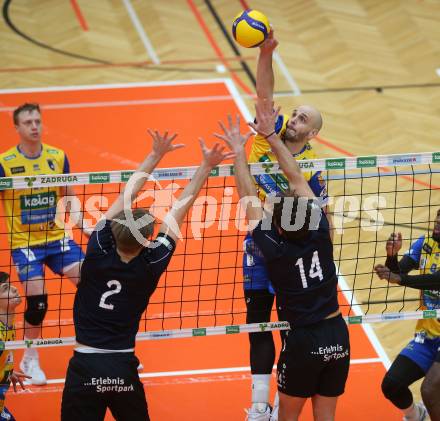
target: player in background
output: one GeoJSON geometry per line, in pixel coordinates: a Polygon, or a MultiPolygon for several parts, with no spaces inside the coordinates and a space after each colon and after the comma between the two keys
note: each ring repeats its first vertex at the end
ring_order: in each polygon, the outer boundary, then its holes
{"type": "MultiPolygon", "coordinates": [[[[274,292],[270,282],[262,254],[249,234],[245,239],[243,260],[244,292],[247,309],[247,323],[269,322],[274,300],[274,292]]],[[[261,421],[269,420],[270,413],[269,398],[270,392],[270,380],[275,359],[275,346],[272,332],[249,333],[250,349],[250,362],[252,378],[252,405],[248,412],[248,420],[261,421]]],[[[272,130],[282,139],[289,153],[297,160],[304,160],[315,159],[316,155],[309,141],[318,134],[322,126],[322,116],[313,106],[303,105],[296,108],[291,115],[279,115],[272,130]]],[[[257,96],[259,100],[273,102],[274,84],[274,74],[272,64],[273,53],[278,44],[272,28],[267,40],[260,47],[257,69],[257,96]]],[[[288,181],[284,174],[266,174],[254,176],[260,199],[265,200],[266,196],[279,196],[284,194],[288,188],[288,181]]],[[[248,159],[249,163],[259,162],[271,167],[277,159],[267,139],[257,133],[251,147],[251,151],[248,159]]],[[[315,195],[321,198],[323,207],[327,204],[327,195],[326,186],[320,171],[307,171],[302,173],[315,195]]],[[[277,397],[271,417],[276,420],[277,402],[277,397]]],[[[331,219],[328,215],[329,222],[331,227],[331,219]]],[[[333,230],[329,229],[332,236],[333,230]]]]}
{"type": "Polygon", "coordinates": [[[184,145],[171,145],[175,136],[161,135],[157,132],[150,132],[153,139],[152,151],[129,180],[125,189],[105,214],[105,219],[98,223],[89,241],[74,304],[74,321],[77,346],[69,364],[62,401],[62,421],[94,421],[103,420],[108,406],[117,421],[149,421],[146,398],[137,370],[139,360],[134,356],[135,339],[142,314],[146,309],[150,298],[157,286],[161,275],[166,269],[174,252],[181,224],[213,168],[225,159],[234,157],[233,153],[223,153],[224,148],[216,144],[209,150],[200,139],[203,156],[202,163],[165,218],[154,241],[149,241],[153,233],[155,219],[144,209],[131,209],[131,205],[150,174],[165,154],[184,145]]]}
{"type": "MultiPolygon", "coordinates": [[[[382,390],[385,396],[398,408],[402,410],[405,421],[422,421],[426,419],[427,413],[423,403],[414,403],[413,396],[409,388],[411,384],[427,375],[433,366],[433,370],[422,383],[422,396],[430,408],[430,415],[432,420],[440,420],[438,398],[439,388],[433,393],[440,356],[440,323],[438,319],[422,319],[417,322],[414,339],[410,341],[395,359],[385,376],[382,383],[382,390]]],[[[431,237],[424,234],[416,240],[398,262],[398,253],[402,247],[402,233],[391,233],[386,245],[387,258],[384,265],[376,265],[375,270],[379,277],[391,282],[421,290],[421,310],[436,310],[440,309],[440,210],[437,214],[431,237]],[[420,275],[409,275],[408,272],[419,269],[420,275]]]]}
{"type": "Polygon", "coordinates": [[[5,406],[5,402],[6,394],[12,381],[14,391],[16,391],[16,383],[18,382],[24,390],[23,380],[30,377],[14,369],[13,352],[5,349],[5,342],[15,340],[15,311],[17,307],[21,302],[21,298],[16,287],[12,286],[9,281],[9,274],[0,271],[0,421],[14,421],[15,419],[5,406]]]}
{"type": "MultiPolygon", "coordinates": [[[[48,298],[45,282],[45,265],[57,274],[66,276],[76,285],[79,278],[80,266],[84,256],[82,250],[67,234],[61,222],[56,219],[57,204],[61,199],[75,196],[72,186],[64,187],[32,188],[32,176],[43,174],[65,174],[70,172],[69,162],[64,150],[42,143],[42,123],[39,105],[25,103],[13,111],[13,122],[19,138],[19,143],[0,154],[0,177],[29,176],[29,189],[1,191],[9,236],[12,258],[23,286],[26,299],[26,309],[24,315],[24,339],[31,340],[40,337],[42,324],[48,308],[48,298]]],[[[40,367],[38,351],[31,347],[25,350],[20,366],[21,370],[32,378],[31,382],[36,385],[46,385],[46,376],[40,367]]],[[[84,226],[83,230],[86,235],[90,235],[90,230],[84,226]]]]}
{"type": "Polygon", "coordinates": [[[263,213],[256,189],[250,174],[245,155],[245,143],[250,134],[244,136],[240,135],[239,118],[235,125],[229,117],[229,127],[221,126],[225,135],[215,135],[228,143],[236,156],[234,161],[237,189],[248,219],[252,238],[263,254],[269,277],[275,290],[277,302],[278,319],[288,321],[293,328],[282,335],[283,347],[278,361],[277,374],[279,397],[279,421],[297,421],[306,399],[311,397],[315,421],[334,421],[337,399],[344,391],[349,368],[350,356],[348,329],[340,313],[337,297],[337,278],[333,255],[333,246],[326,216],[321,208],[321,204],[302,175],[300,167],[288,151],[284,143],[273,130],[274,120],[279,113],[273,109],[273,102],[257,101],[257,122],[251,124],[255,131],[268,140],[289,183],[289,191],[275,203],[273,213],[263,213]]]}

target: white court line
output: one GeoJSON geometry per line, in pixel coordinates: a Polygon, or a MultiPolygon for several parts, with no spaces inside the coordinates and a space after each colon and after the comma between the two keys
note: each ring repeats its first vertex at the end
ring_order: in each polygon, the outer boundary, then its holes
{"type": "MultiPolygon", "coordinates": [[[[209,369],[188,370],[174,371],[157,372],[145,373],[139,373],[139,376],[141,379],[146,378],[164,378],[169,377],[192,376],[212,374],[235,373],[246,372],[250,372],[250,366],[244,366],[242,367],[232,367],[209,369]]],[[[379,358],[368,358],[364,359],[356,359],[350,360],[350,364],[354,365],[359,364],[371,364],[380,363],[383,361],[379,358]]],[[[56,379],[48,379],[46,384],[61,384],[65,382],[65,378],[60,378],[56,379]]],[[[274,365],[272,369],[276,369],[276,365],[274,365]]]]}
{"type": "MultiPolygon", "coordinates": [[[[186,97],[174,98],[163,98],[139,100],[109,101],[86,102],[42,105],[41,108],[45,110],[75,109],[84,108],[94,108],[117,107],[144,105],[166,104],[202,102],[227,101],[232,101],[231,96],[227,95],[221,96],[186,97]]],[[[10,112],[12,111],[17,107],[0,107],[0,112],[10,112]]]]}
{"type": "Polygon", "coordinates": [[[225,83],[225,80],[230,80],[223,78],[215,78],[211,79],[200,79],[184,80],[162,81],[137,82],[110,84],[80,85],[57,86],[36,88],[0,89],[0,94],[22,93],[43,92],[74,91],[83,90],[102,90],[109,89],[132,88],[153,87],[170,86],[183,85],[214,84],[225,83]]]}
{"type": "MultiPolygon", "coordinates": [[[[362,323],[361,326],[386,369],[390,367],[391,363],[385,351],[371,326],[367,324],[362,323]]],[[[253,118],[250,113],[232,80],[228,79],[224,81],[224,82],[228,88],[238,107],[241,112],[248,121],[251,121],[253,118]]],[[[359,306],[355,298],[349,288],[344,278],[338,268],[338,281],[341,289],[348,303],[353,303],[353,310],[356,315],[363,315],[363,313],[359,306]]]]}
{"type": "Polygon", "coordinates": [[[154,64],[160,64],[160,60],[140,21],[130,1],[131,0],[123,0],[124,5],[126,8],[129,16],[147,52],[154,64]]]}
{"type": "Polygon", "coordinates": [[[286,66],[278,52],[274,52],[273,56],[274,60],[280,68],[281,72],[287,81],[292,90],[294,96],[298,96],[301,95],[301,91],[298,85],[288,70],[287,66],[286,66]]]}

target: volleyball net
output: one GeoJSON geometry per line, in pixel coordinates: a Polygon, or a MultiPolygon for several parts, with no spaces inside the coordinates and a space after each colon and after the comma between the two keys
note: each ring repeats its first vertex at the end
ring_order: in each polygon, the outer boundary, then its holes
{"type": "MultiPolygon", "coordinates": [[[[397,286],[378,279],[372,270],[375,264],[384,263],[386,258],[385,243],[391,232],[401,232],[404,241],[400,256],[421,235],[430,236],[440,204],[440,152],[430,153],[356,157],[298,161],[304,172],[322,171],[329,195],[328,212],[332,216],[334,235],[334,256],[339,275],[340,305],[347,322],[355,324],[382,321],[440,317],[439,310],[420,311],[419,290],[397,286]]],[[[277,320],[274,311],[271,323],[247,325],[242,273],[243,241],[247,231],[247,225],[235,186],[233,166],[223,165],[214,169],[181,228],[181,238],[167,271],[163,275],[140,324],[138,339],[159,339],[289,329],[288,324],[277,320]]],[[[25,188],[29,197],[49,197],[49,188],[56,186],[73,186],[76,194],[70,205],[71,212],[64,212],[65,205],[39,202],[27,209],[31,213],[51,206],[56,208],[57,225],[85,249],[88,240],[80,228],[83,217],[94,226],[120,193],[134,171],[112,171],[106,172],[24,177],[0,178],[0,190],[14,191],[13,199],[25,188]]],[[[46,267],[45,282],[49,297],[49,308],[42,329],[42,340],[35,340],[31,343],[23,341],[23,316],[26,300],[16,309],[17,340],[6,344],[7,348],[39,347],[74,343],[72,313],[75,288],[66,277],[57,276],[46,267]]],[[[156,169],[132,207],[149,207],[159,225],[172,204],[195,173],[196,167],[156,169]]],[[[6,227],[6,218],[3,211],[0,218],[0,270],[11,273],[11,281],[23,293],[11,256],[10,233],[6,227]]],[[[252,175],[276,175],[279,171],[278,164],[250,164],[252,175]]]]}

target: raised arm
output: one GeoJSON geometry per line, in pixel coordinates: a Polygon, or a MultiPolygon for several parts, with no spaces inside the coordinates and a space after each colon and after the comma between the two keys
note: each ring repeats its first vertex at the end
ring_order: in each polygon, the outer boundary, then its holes
{"type": "Polygon", "coordinates": [[[179,237],[180,227],[188,211],[193,204],[201,189],[213,168],[221,163],[223,160],[232,158],[236,155],[230,152],[224,153],[224,147],[216,143],[212,149],[208,149],[205,144],[203,139],[199,139],[203,155],[203,160],[190,182],[185,188],[180,196],[166,216],[162,224],[159,232],[165,233],[175,240],[179,237]]]}
{"type": "Polygon", "coordinates": [[[246,214],[248,221],[256,221],[261,220],[263,215],[260,201],[257,196],[257,193],[254,181],[250,173],[247,161],[245,147],[247,141],[252,133],[250,132],[245,135],[241,135],[240,130],[240,119],[237,114],[235,125],[230,115],[228,115],[228,123],[229,127],[227,127],[221,122],[219,122],[224,134],[213,134],[218,138],[226,142],[235,155],[234,164],[236,185],[240,199],[246,198],[250,201],[244,204],[246,207],[246,214]]]}
{"type": "Polygon", "coordinates": [[[263,99],[271,101],[273,100],[274,84],[274,75],[272,63],[272,59],[273,53],[279,42],[274,37],[274,32],[272,28],[267,38],[262,45],[261,43],[258,59],[256,78],[256,84],[257,96],[259,99],[263,99]]]}
{"type": "Polygon", "coordinates": [[[288,180],[290,190],[298,196],[301,197],[316,198],[308,183],[305,179],[298,164],[282,141],[273,129],[277,117],[279,112],[280,108],[274,109],[272,101],[262,101],[258,100],[256,104],[256,122],[250,122],[248,123],[255,131],[268,140],[272,150],[277,157],[280,166],[288,180]]]}
{"type": "MultiPolygon", "coordinates": [[[[169,152],[183,147],[183,144],[172,145],[172,141],[176,138],[177,134],[168,135],[166,131],[163,136],[157,131],[153,131],[148,128],[148,131],[153,140],[152,151],[147,156],[139,167],[132,176],[135,181],[131,186],[130,197],[130,206],[143,186],[150,176],[152,172],[165,154],[169,152]]],[[[111,206],[105,214],[105,219],[112,219],[127,206],[124,203],[124,193],[125,189],[123,189],[116,200],[111,206]]]]}

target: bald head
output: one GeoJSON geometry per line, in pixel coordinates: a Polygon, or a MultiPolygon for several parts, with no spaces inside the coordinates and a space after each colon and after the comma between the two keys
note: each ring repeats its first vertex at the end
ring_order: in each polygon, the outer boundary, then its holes
{"type": "Polygon", "coordinates": [[[298,106],[298,111],[304,112],[308,117],[309,117],[310,121],[311,128],[315,129],[318,133],[321,130],[323,122],[321,114],[316,108],[310,105],[303,105],[299,107],[298,106]]]}

